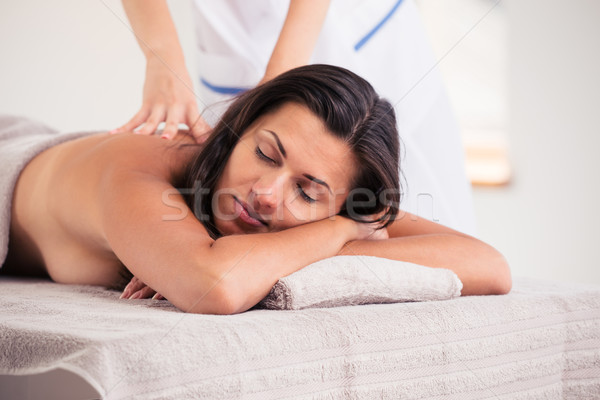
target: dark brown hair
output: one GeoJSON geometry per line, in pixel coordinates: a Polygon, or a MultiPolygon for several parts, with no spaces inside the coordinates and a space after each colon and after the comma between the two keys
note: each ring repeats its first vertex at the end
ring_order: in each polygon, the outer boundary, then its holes
{"type": "Polygon", "coordinates": [[[289,102],[297,103],[305,106],[323,121],[328,131],[348,144],[358,164],[358,172],[353,181],[353,188],[339,214],[363,222],[381,221],[382,228],[386,226],[397,216],[401,196],[399,174],[399,140],[394,109],[388,101],[380,98],[369,83],[349,70],[331,65],[316,64],[299,67],[288,71],[265,83],[238,96],[221,118],[205,144],[187,170],[183,182],[191,193],[182,193],[188,205],[195,215],[205,226],[213,238],[221,236],[215,226],[211,202],[214,191],[232,151],[242,135],[257,118],[289,102]],[[365,220],[365,215],[384,213],[375,221],[365,220]]]}

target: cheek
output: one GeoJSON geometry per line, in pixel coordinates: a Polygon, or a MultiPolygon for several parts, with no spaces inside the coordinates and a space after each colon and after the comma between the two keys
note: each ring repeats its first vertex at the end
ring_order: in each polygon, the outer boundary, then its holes
{"type": "Polygon", "coordinates": [[[222,174],[221,183],[222,181],[221,188],[231,188],[245,181],[249,178],[249,173],[255,169],[252,158],[250,157],[238,148],[236,148],[230,157],[222,174]]]}

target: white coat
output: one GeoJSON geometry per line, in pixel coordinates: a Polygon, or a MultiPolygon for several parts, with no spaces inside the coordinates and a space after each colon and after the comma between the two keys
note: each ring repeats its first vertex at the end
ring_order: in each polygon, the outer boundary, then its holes
{"type": "MultiPolygon", "coordinates": [[[[378,93],[394,105],[401,139],[401,169],[404,176],[401,209],[468,234],[475,234],[475,221],[470,186],[465,173],[464,156],[459,131],[417,9],[412,0],[332,0],[310,63],[320,63],[338,65],[353,71],[370,82],[378,93]]],[[[203,113],[209,123],[214,123],[226,107],[226,102],[219,102],[256,85],[262,78],[286,16],[289,0],[196,0],[194,10],[196,22],[201,107],[211,106],[203,113]]]]}

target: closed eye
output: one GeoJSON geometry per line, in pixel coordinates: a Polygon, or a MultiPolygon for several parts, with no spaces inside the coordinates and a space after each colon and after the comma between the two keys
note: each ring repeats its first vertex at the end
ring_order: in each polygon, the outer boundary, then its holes
{"type": "Polygon", "coordinates": [[[313,203],[316,202],[316,199],[314,199],[307,195],[305,191],[302,188],[300,184],[297,184],[297,187],[299,192],[301,196],[305,201],[309,203],[313,203]]]}
{"type": "MultiPolygon", "coordinates": [[[[255,150],[255,154],[262,160],[267,163],[271,165],[275,164],[277,166],[277,162],[271,158],[265,155],[261,150],[259,146],[256,146],[255,150]]],[[[317,201],[318,200],[314,199],[307,195],[307,194],[302,188],[300,184],[297,184],[297,188],[300,195],[303,199],[305,201],[308,203],[313,203],[317,201]]]]}
{"type": "Polygon", "coordinates": [[[267,156],[260,150],[259,146],[256,146],[255,151],[256,155],[261,159],[266,162],[270,164],[277,164],[276,161],[271,158],[267,156]]]}

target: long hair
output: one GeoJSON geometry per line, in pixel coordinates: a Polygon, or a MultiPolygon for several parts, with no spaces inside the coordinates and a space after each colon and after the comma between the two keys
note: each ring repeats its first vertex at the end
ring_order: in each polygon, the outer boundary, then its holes
{"type": "Polygon", "coordinates": [[[288,102],[293,102],[305,106],[323,121],[327,129],[349,146],[358,164],[358,172],[353,181],[351,190],[339,214],[360,222],[381,222],[381,227],[388,226],[398,213],[401,196],[399,174],[399,153],[400,147],[394,109],[388,101],[380,98],[368,82],[347,69],[330,65],[317,64],[299,67],[288,71],[265,83],[238,96],[220,119],[204,146],[199,152],[184,174],[184,184],[190,193],[182,193],[188,205],[214,239],[222,235],[215,226],[212,205],[212,196],[231,153],[245,131],[256,119],[288,102]],[[381,214],[377,220],[366,220],[366,215],[381,214]]]}

